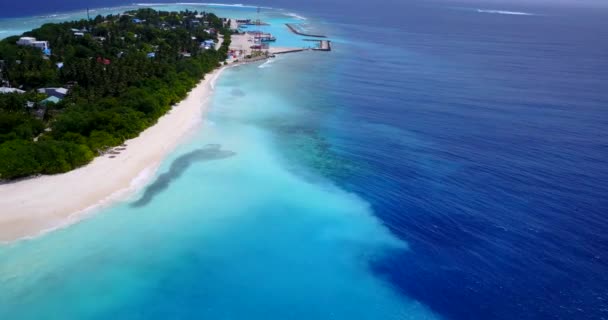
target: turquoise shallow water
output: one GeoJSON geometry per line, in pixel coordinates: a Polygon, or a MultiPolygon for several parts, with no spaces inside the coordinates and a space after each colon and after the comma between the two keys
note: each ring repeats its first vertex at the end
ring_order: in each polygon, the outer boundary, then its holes
{"type": "MultiPolygon", "coordinates": [[[[368,204],[356,195],[343,191],[324,178],[314,166],[331,168],[332,159],[322,156],[323,143],[315,134],[319,120],[312,107],[319,96],[307,94],[305,90],[317,73],[330,65],[324,54],[311,52],[277,58],[273,61],[227,69],[218,81],[207,119],[201,129],[165,161],[151,183],[131,198],[74,225],[37,238],[0,247],[0,315],[5,319],[137,319],[197,318],[216,319],[377,319],[436,318],[424,306],[401,295],[388,282],[371,272],[370,264],[391,252],[407,250],[407,244],[393,236],[374,216],[368,204]]],[[[284,43],[296,43],[299,37],[284,36],[284,43]]],[[[281,14],[281,22],[291,19],[281,14]]]]}

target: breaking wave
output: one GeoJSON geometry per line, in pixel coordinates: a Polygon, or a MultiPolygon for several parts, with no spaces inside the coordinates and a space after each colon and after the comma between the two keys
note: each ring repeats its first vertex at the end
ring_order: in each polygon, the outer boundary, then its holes
{"type": "MultiPolygon", "coordinates": [[[[250,8],[258,8],[258,6],[241,4],[237,3],[233,4],[217,3],[195,2],[168,2],[166,3],[134,3],[134,5],[139,6],[154,6],[173,5],[177,5],[200,6],[206,6],[223,7],[227,7],[250,8]]],[[[266,9],[274,9],[271,7],[259,7],[266,9]]]]}
{"type": "Polygon", "coordinates": [[[286,16],[292,17],[299,20],[306,20],[308,19],[295,13],[285,13],[286,16]]]}
{"type": "Polygon", "coordinates": [[[481,9],[477,9],[477,12],[482,13],[498,14],[509,15],[521,15],[530,16],[535,14],[525,12],[511,11],[499,10],[481,9]]]}
{"type": "Polygon", "coordinates": [[[258,68],[262,69],[271,67],[273,62],[274,62],[276,58],[274,59],[270,59],[265,62],[259,66],[258,67],[258,68]]]}

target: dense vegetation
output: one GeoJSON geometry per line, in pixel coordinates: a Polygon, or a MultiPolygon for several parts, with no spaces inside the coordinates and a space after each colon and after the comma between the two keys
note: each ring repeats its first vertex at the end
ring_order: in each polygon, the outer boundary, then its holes
{"type": "Polygon", "coordinates": [[[193,12],[162,12],[149,9],[142,9],[121,15],[98,16],[94,19],[54,24],[46,24],[23,35],[51,42],[52,54],[45,57],[40,49],[16,45],[17,37],[10,37],[0,41],[0,81],[28,92],[24,94],[14,93],[0,94],[0,179],[11,179],[38,174],[49,174],[65,172],[87,163],[108,148],[122,144],[126,139],[136,137],[141,131],[150,126],[174,104],[179,101],[209,72],[226,59],[230,38],[229,32],[224,28],[222,20],[212,14],[193,12]],[[46,97],[36,92],[37,87],[71,87],[68,95],[57,104],[40,102],[46,97]],[[218,40],[217,33],[224,33],[224,42],[219,50],[200,48],[200,42],[209,39],[218,40]]]}

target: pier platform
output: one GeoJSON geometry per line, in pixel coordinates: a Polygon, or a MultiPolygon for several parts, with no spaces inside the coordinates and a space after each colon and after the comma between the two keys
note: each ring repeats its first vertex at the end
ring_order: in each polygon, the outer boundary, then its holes
{"type": "Polygon", "coordinates": [[[312,50],[321,51],[331,51],[331,41],[327,40],[322,40],[321,39],[319,48],[315,48],[312,50]]]}

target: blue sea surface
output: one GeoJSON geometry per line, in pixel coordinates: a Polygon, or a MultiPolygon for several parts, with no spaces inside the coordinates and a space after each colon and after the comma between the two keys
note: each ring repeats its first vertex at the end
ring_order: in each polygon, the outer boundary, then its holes
{"type": "MultiPolygon", "coordinates": [[[[304,52],[227,70],[219,79],[204,126],[166,160],[150,184],[131,198],[74,225],[31,240],[0,246],[0,319],[164,319],[169,318],[264,319],[608,319],[608,11],[603,2],[572,2],[396,1],[366,2],[260,0],[263,19],[272,23],[268,29],[279,36],[280,45],[300,45],[302,38],[288,33],[283,23],[298,23],[302,28],[329,35],[334,44],[332,53],[304,52]]],[[[31,11],[1,10],[0,37],[20,33],[47,21],[81,18],[86,14],[80,1],[63,1],[60,7],[26,0],[31,11]]],[[[92,1],[87,5],[102,14],[143,6],[122,1],[92,1]]],[[[204,6],[222,16],[247,17],[256,14],[255,6],[204,6]]],[[[156,4],[157,9],[202,8],[195,4],[156,4]]]]}

